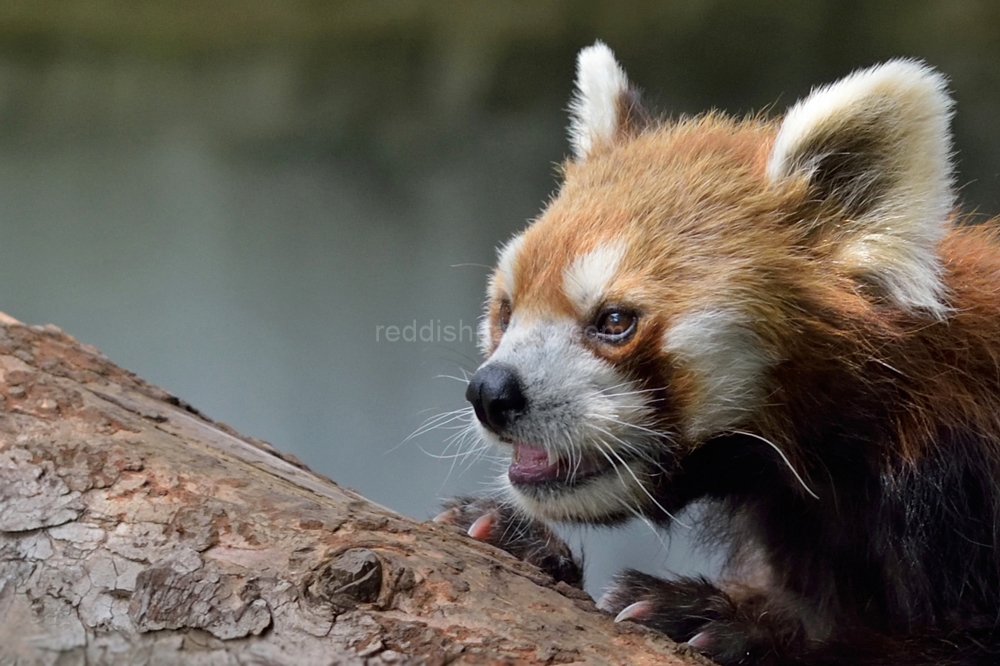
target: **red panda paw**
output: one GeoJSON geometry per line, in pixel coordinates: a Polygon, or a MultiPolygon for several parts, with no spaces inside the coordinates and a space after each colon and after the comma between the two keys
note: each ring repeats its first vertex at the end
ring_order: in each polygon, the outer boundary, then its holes
{"type": "Polygon", "coordinates": [[[598,602],[599,608],[615,615],[616,622],[634,621],[662,632],[678,642],[684,642],[721,665],[739,664],[760,666],[783,663],[782,659],[802,648],[802,626],[799,620],[785,612],[773,612],[765,595],[754,595],[736,602],[727,594],[704,578],[685,578],[668,581],[633,570],[628,570],[619,575],[598,602]]]}
{"type": "Polygon", "coordinates": [[[685,642],[702,632],[707,623],[732,615],[732,605],[730,598],[704,578],[683,578],[669,581],[634,570],[626,570],[616,576],[613,582],[597,602],[599,609],[615,615],[616,622],[634,621],[663,632],[676,641],[685,642]]]}
{"type": "Polygon", "coordinates": [[[466,532],[469,536],[491,544],[541,569],[554,579],[579,588],[583,587],[583,571],[582,562],[574,556],[569,546],[544,523],[530,518],[509,505],[490,498],[458,497],[444,501],[442,513],[434,518],[434,522],[452,524],[466,532]]]}

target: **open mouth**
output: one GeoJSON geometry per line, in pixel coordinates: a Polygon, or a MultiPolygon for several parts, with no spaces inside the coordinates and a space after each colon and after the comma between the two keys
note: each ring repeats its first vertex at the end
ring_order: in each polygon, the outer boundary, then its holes
{"type": "Polygon", "coordinates": [[[606,472],[612,466],[605,458],[584,457],[572,460],[551,456],[543,447],[514,442],[511,464],[507,473],[511,484],[524,485],[555,483],[571,485],[606,472]]]}

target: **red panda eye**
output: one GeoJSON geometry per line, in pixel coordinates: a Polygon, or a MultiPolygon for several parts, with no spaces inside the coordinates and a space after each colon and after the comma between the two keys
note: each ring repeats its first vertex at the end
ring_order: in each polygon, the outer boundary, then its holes
{"type": "Polygon", "coordinates": [[[610,309],[603,312],[597,317],[594,329],[595,335],[600,339],[607,342],[618,343],[624,342],[632,336],[637,328],[638,314],[633,311],[622,309],[610,309]]]}
{"type": "Polygon", "coordinates": [[[500,305],[498,316],[498,325],[501,332],[505,332],[507,330],[512,313],[509,301],[503,300],[500,305]]]}

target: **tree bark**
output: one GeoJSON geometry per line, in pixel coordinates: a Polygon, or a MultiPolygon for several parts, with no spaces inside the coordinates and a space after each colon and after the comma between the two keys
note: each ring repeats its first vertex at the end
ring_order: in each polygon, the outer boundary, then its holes
{"type": "Polygon", "coordinates": [[[680,664],[708,663],[657,634],[633,625],[616,625],[582,592],[553,582],[535,568],[445,526],[411,520],[340,487],[263,442],[244,437],[160,389],[150,385],[54,327],[26,326],[0,313],[0,664],[288,664],[497,663],[680,664]]]}

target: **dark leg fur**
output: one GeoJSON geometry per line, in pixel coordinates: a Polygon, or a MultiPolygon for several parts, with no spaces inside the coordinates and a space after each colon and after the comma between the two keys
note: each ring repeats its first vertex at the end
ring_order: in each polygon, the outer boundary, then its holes
{"type": "Polygon", "coordinates": [[[791,491],[772,470],[781,470],[763,456],[754,461],[752,443],[733,440],[706,445],[686,462],[684,474],[675,477],[669,491],[711,498],[711,507],[737,548],[744,542],[759,545],[773,574],[773,589],[757,594],[741,589],[729,594],[703,579],[660,580],[637,572],[623,573],[603,600],[603,608],[615,613],[642,601],[623,615],[691,644],[719,663],[778,666],[994,666],[1000,664],[1000,612],[996,596],[1000,577],[1000,499],[997,464],[983,444],[967,433],[941,432],[936,446],[914,465],[893,466],[870,461],[853,440],[837,440],[822,448],[837,454],[824,460],[822,470],[831,480],[824,486],[821,474],[813,474],[822,501],[809,500],[791,491]]]}
{"type": "Polygon", "coordinates": [[[489,522],[479,538],[541,569],[557,581],[562,581],[579,589],[583,586],[583,563],[575,557],[567,544],[542,522],[531,519],[509,506],[488,498],[458,497],[447,500],[443,505],[444,511],[436,520],[454,524],[466,532],[480,517],[489,516],[489,522]]]}
{"type": "Polygon", "coordinates": [[[690,641],[694,647],[720,664],[781,664],[787,655],[803,651],[805,643],[805,629],[790,608],[783,608],[757,593],[737,600],[703,578],[685,578],[669,581],[632,570],[628,570],[617,576],[614,584],[602,598],[600,604],[604,610],[617,613],[638,602],[642,602],[627,618],[661,631],[679,642],[690,641]]]}
{"type": "Polygon", "coordinates": [[[789,602],[780,602],[763,594],[750,594],[737,600],[703,578],[685,578],[668,581],[629,569],[619,575],[599,604],[605,610],[616,614],[639,601],[643,603],[629,619],[663,632],[677,641],[691,641],[694,647],[717,663],[724,665],[792,666],[995,666],[1000,663],[1000,650],[989,647],[995,643],[994,630],[955,632],[940,636],[929,632],[903,636],[889,636],[862,628],[844,631],[825,640],[809,640],[801,618],[804,609],[789,602]]]}

